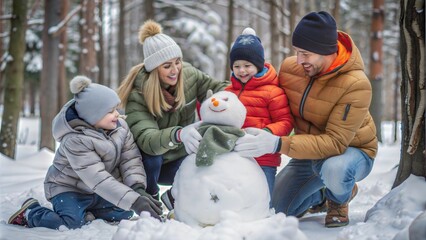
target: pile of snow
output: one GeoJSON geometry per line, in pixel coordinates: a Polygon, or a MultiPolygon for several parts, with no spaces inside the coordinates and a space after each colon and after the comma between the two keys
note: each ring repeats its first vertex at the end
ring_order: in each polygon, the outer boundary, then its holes
{"type": "MultiPolygon", "coordinates": [[[[426,183],[424,177],[417,177],[412,175],[400,185],[392,190],[375,204],[374,207],[367,211],[365,218],[365,222],[358,223],[357,225],[343,229],[339,234],[338,239],[346,240],[357,239],[355,240],[384,239],[405,240],[418,238],[409,237],[408,233],[410,225],[416,217],[425,212],[426,208],[426,198],[424,197],[426,192],[426,183]],[[385,231],[378,231],[378,229],[382,229],[385,231]]],[[[419,229],[411,229],[412,233],[419,232],[425,233],[426,225],[423,224],[419,229]]],[[[424,235],[422,239],[426,239],[426,235],[424,235]]]]}
{"type": "Polygon", "coordinates": [[[250,222],[241,221],[238,216],[230,214],[223,217],[222,221],[214,226],[203,227],[191,226],[175,220],[168,220],[163,223],[144,214],[138,221],[121,221],[118,227],[118,231],[114,235],[112,239],[117,240],[127,239],[128,240],[163,240],[167,239],[180,240],[234,240],[238,239],[253,240],[305,240],[309,239],[297,228],[299,223],[297,219],[293,217],[287,217],[282,213],[273,215],[268,218],[250,222]]]}

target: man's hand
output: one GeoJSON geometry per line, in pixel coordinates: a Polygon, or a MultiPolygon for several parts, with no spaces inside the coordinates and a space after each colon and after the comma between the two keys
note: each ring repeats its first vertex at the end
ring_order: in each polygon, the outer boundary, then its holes
{"type": "Polygon", "coordinates": [[[202,121],[201,121],[194,123],[182,128],[178,134],[178,141],[180,141],[184,144],[186,152],[189,154],[198,152],[197,151],[202,137],[198,131],[197,132],[197,128],[202,124],[202,121]]]}
{"type": "Polygon", "coordinates": [[[264,130],[256,128],[247,128],[243,130],[247,133],[236,141],[236,145],[233,150],[241,156],[246,157],[258,157],[267,154],[272,153],[276,153],[280,139],[280,137],[274,135],[264,130]]]}

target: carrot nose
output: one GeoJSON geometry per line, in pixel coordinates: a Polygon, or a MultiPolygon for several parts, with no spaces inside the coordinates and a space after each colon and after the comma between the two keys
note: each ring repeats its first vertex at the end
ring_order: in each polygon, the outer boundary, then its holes
{"type": "Polygon", "coordinates": [[[218,101],[214,98],[212,98],[211,101],[213,105],[213,106],[217,107],[219,105],[219,101],[218,101]]]}

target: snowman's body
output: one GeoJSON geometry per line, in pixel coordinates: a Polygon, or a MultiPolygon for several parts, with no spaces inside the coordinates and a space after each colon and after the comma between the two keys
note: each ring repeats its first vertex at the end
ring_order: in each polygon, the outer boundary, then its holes
{"type": "MultiPolygon", "coordinates": [[[[265,175],[255,160],[250,158],[244,158],[233,152],[222,152],[214,156],[212,164],[199,166],[196,154],[191,154],[184,160],[177,173],[173,184],[172,193],[175,199],[175,218],[190,225],[197,225],[204,226],[217,224],[225,216],[232,216],[237,217],[244,221],[249,221],[261,219],[270,215],[269,205],[270,197],[265,175]]],[[[244,122],[246,110],[235,94],[228,92],[219,92],[206,100],[201,107],[201,117],[204,123],[231,126],[240,129],[244,122]]],[[[229,149],[233,149],[234,140],[224,141],[230,145],[229,149]]],[[[215,141],[215,135],[213,135],[206,145],[215,141]]]]}

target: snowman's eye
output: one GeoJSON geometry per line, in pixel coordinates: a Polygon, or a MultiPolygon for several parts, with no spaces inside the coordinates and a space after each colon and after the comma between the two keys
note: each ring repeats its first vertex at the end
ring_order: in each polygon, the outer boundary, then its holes
{"type": "Polygon", "coordinates": [[[223,98],[224,101],[228,101],[229,100],[227,96],[226,98],[223,98]]]}

